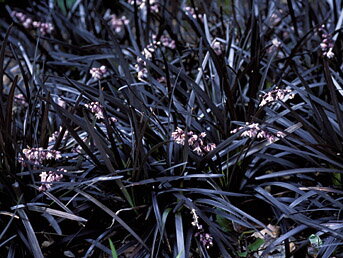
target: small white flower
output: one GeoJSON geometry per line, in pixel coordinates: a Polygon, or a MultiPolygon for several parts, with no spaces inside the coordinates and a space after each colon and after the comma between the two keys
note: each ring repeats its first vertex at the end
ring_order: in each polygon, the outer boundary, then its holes
{"type": "Polygon", "coordinates": [[[327,58],[331,59],[332,58],[335,56],[332,50],[334,49],[330,48],[328,52],[326,54],[327,58]]]}
{"type": "Polygon", "coordinates": [[[277,48],[279,48],[281,46],[281,42],[276,38],[275,37],[272,41],[272,44],[277,48]]]}
{"type": "Polygon", "coordinates": [[[212,47],[214,51],[217,55],[221,55],[223,51],[222,48],[223,48],[221,43],[217,41],[214,42],[212,47]]]}

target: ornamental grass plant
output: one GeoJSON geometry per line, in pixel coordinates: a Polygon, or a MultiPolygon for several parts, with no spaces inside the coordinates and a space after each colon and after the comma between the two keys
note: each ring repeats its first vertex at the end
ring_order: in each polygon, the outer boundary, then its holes
{"type": "Polygon", "coordinates": [[[3,0],[0,4],[0,77],[0,242],[0,257],[316,257],[343,257],[343,190],[342,183],[343,161],[343,83],[342,40],[343,2],[339,0],[323,1],[265,0],[257,1],[221,0],[215,1],[175,0],[69,0],[17,1],[3,0]]]}

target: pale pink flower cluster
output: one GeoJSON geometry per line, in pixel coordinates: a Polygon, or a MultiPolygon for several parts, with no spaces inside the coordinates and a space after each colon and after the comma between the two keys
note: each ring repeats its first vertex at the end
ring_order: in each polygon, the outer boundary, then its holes
{"type": "Polygon", "coordinates": [[[110,21],[109,21],[111,28],[115,30],[116,33],[120,33],[122,30],[124,26],[129,24],[129,19],[126,18],[126,16],[118,17],[114,14],[110,15],[110,21]]]}
{"type": "MultiPolygon", "coordinates": [[[[151,43],[147,45],[148,46],[144,48],[142,52],[142,54],[146,59],[151,60],[152,58],[153,53],[155,52],[155,48],[154,43],[151,43]]],[[[144,64],[145,66],[145,63],[143,60],[144,64]]]]}
{"type": "Polygon", "coordinates": [[[175,40],[172,40],[169,36],[165,35],[162,35],[160,38],[160,39],[159,43],[160,41],[162,45],[169,48],[174,49],[176,48],[175,40]]]}
{"type": "MultiPolygon", "coordinates": [[[[191,131],[187,133],[188,139],[188,144],[192,150],[193,151],[202,156],[216,148],[216,144],[212,143],[209,143],[205,144],[205,140],[206,134],[207,133],[203,132],[199,135],[195,134],[191,131]]],[[[183,145],[185,144],[186,137],[186,133],[182,129],[178,127],[172,134],[172,138],[175,142],[175,143],[183,145]]]]}
{"type": "Polygon", "coordinates": [[[19,158],[19,162],[23,164],[21,165],[26,165],[25,161],[27,161],[26,160],[35,165],[42,165],[43,161],[48,160],[57,160],[62,158],[60,151],[54,150],[44,149],[41,147],[37,148],[31,148],[23,149],[23,153],[25,157],[26,158],[22,157],[19,158]]]}
{"type": "Polygon", "coordinates": [[[97,119],[104,119],[103,108],[103,106],[98,102],[92,102],[89,104],[85,104],[84,106],[94,114],[97,119]]]}
{"type": "Polygon", "coordinates": [[[322,41],[320,45],[321,49],[323,53],[323,56],[325,56],[330,59],[334,57],[335,56],[333,52],[334,42],[332,38],[332,35],[326,32],[325,27],[325,25],[322,25],[318,30],[323,33],[321,35],[322,41]]]}
{"type": "Polygon", "coordinates": [[[149,1],[150,7],[150,11],[153,13],[159,13],[160,7],[160,5],[159,0],[145,0],[144,2],[143,0],[143,4],[139,7],[142,8],[142,9],[146,7],[147,7],[147,1],[149,1]]]}
{"type": "Polygon", "coordinates": [[[197,231],[194,236],[199,238],[200,243],[207,249],[208,249],[213,246],[213,238],[209,233],[205,233],[203,227],[199,222],[199,218],[197,214],[196,213],[195,209],[193,209],[192,208],[191,213],[193,217],[192,225],[196,227],[197,229],[197,231]]]}
{"type": "MultiPolygon", "coordinates": [[[[267,53],[272,53],[276,51],[276,50],[280,48],[282,43],[277,38],[273,38],[275,39],[272,39],[272,44],[266,49],[267,53]]],[[[278,53],[279,56],[283,55],[279,53],[278,53]]]]}
{"type": "MultiPolygon", "coordinates": [[[[141,53],[147,60],[152,60],[153,54],[155,53],[156,49],[157,46],[162,45],[169,48],[173,49],[176,47],[175,42],[176,41],[172,40],[169,36],[164,35],[161,36],[160,41],[156,41],[156,34],[151,37],[153,38],[153,42],[149,44],[145,47],[141,53]]],[[[137,63],[135,66],[135,68],[138,74],[137,73],[137,78],[142,81],[144,81],[147,77],[148,71],[146,67],[146,63],[142,58],[138,57],[137,58],[137,63]]]]}
{"type": "MultiPolygon", "coordinates": [[[[41,147],[37,148],[31,148],[23,149],[23,151],[24,157],[19,157],[19,162],[24,166],[26,166],[26,160],[31,163],[35,165],[43,165],[44,160],[57,160],[62,158],[62,156],[60,152],[55,150],[44,149],[41,147]]],[[[39,191],[45,191],[51,188],[51,183],[53,182],[60,181],[63,176],[63,175],[56,173],[52,171],[47,172],[42,172],[40,175],[42,184],[39,188],[39,191]]],[[[64,169],[59,169],[56,171],[63,172],[68,172],[64,169]]]]}
{"type": "MultiPolygon", "coordinates": [[[[137,3],[138,8],[143,9],[145,9],[147,6],[147,1],[149,1],[150,7],[150,11],[153,13],[158,13],[160,9],[160,5],[159,0],[136,0],[136,5],[137,3]]],[[[128,3],[132,5],[134,5],[135,0],[129,0],[128,3]]]]}
{"type": "Polygon", "coordinates": [[[280,48],[282,43],[277,38],[273,38],[271,44],[272,42],[271,46],[266,49],[267,53],[271,53],[280,48]]]}
{"type": "MultiPolygon", "coordinates": [[[[71,151],[74,153],[76,153],[81,154],[83,149],[81,145],[78,144],[74,147],[73,147],[71,151]]],[[[87,142],[87,136],[83,136],[81,137],[80,135],[80,139],[85,143],[87,142]]]]}
{"type": "Polygon", "coordinates": [[[18,105],[20,105],[26,107],[28,106],[28,104],[24,95],[20,93],[18,95],[17,93],[14,97],[14,102],[18,105]]]}
{"type": "Polygon", "coordinates": [[[57,172],[63,172],[65,173],[68,171],[65,169],[61,168],[56,170],[58,171],[56,172],[54,171],[43,172],[38,176],[40,176],[42,185],[39,187],[39,191],[46,191],[50,189],[52,185],[53,182],[58,182],[63,178],[63,174],[57,172]]]}
{"type": "MultiPolygon", "coordinates": [[[[48,142],[49,148],[53,147],[53,143],[54,144],[61,133],[62,131],[62,127],[60,127],[58,131],[53,132],[52,135],[48,138],[48,142]]],[[[67,139],[68,133],[67,132],[65,133],[64,134],[62,138],[62,141],[65,141],[67,139]]]]}
{"type": "Polygon", "coordinates": [[[109,117],[109,123],[113,123],[118,122],[117,118],[113,117],[109,117]]]}
{"type": "Polygon", "coordinates": [[[82,152],[82,147],[79,145],[76,146],[71,149],[72,154],[73,153],[76,153],[81,154],[82,152]]]}
{"type": "Polygon", "coordinates": [[[150,8],[151,12],[156,13],[158,13],[160,9],[160,4],[158,0],[151,0],[150,4],[150,8]]]}
{"type": "Polygon", "coordinates": [[[292,94],[289,94],[293,91],[292,90],[286,89],[281,89],[275,88],[277,89],[268,92],[261,96],[259,97],[262,97],[261,104],[260,102],[259,106],[262,107],[272,102],[279,101],[277,100],[284,101],[287,95],[289,99],[295,98],[293,97],[296,95],[292,94]]]}
{"type": "Polygon", "coordinates": [[[32,18],[29,17],[25,14],[21,12],[13,11],[12,11],[11,15],[17,19],[18,19],[18,20],[24,27],[28,29],[31,28],[32,28],[32,22],[33,22],[32,18]]]}
{"type": "Polygon", "coordinates": [[[203,246],[207,249],[208,249],[213,246],[213,238],[209,233],[197,232],[195,233],[195,237],[199,236],[199,240],[203,246]]]}
{"type": "MultiPolygon", "coordinates": [[[[148,71],[146,67],[146,63],[142,58],[138,57],[137,58],[137,63],[135,66],[137,73],[138,71],[137,77],[139,80],[144,81],[147,77],[148,71]]],[[[148,46],[143,49],[142,54],[147,60],[151,60],[152,58],[153,53],[155,52],[155,48],[153,43],[150,43],[148,46]]]]}
{"type": "Polygon", "coordinates": [[[51,144],[51,143],[56,141],[60,133],[60,131],[56,131],[53,133],[52,134],[48,139],[49,144],[51,144]]]}
{"type": "Polygon", "coordinates": [[[157,77],[157,81],[162,84],[165,84],[167,81],[165,77],[163,76],[158,78],[157,77]]]}
{"type": "MultiPolygon", "coordinates": [[[[104,119],[104,109],[102,105],[98,102],[92,102],[89,104],[85,104],[84,106],[94,114],[97,119],[104,119]]],[[[109,123],[114,123],[118,121],[115,117],[109,117],[108,119],[109,123]]]]}
{"type": "Polygon", "coordinates": [[[138,80],[143,81],[147,78],[148,74],[148,71],[146,67],[143,67],[139,65],[136,65],[137,72],[137,76],[138,80]]]}
{"type": "MultiPolygon", "coordinates": [[[[136,4],[139,6],[140,5],[145,1],[143,0],[136,0],[136,4]]],[[[128,0],[128,3],[132,5],[134,5],[135,0],[128,0]]]]}
{"type": "Polygon", "coordinates": [[[98,80],[103,78],[107,76],[108,75],[108,71],[106,67],[106,66],[103,65],[98,68],[94,67],[90,69],[90,73],[92,77],[93,78],[98,80]]]}
{"type": "Polygon", "coordinates": [[[160,39],[161,40],[157,41],[157,35],[153,34],[152,36],[153,42],[150,44],[148,44],[152,47],[156,47],[160,45],[173,49],[177,48],[176,47],[176,45],[175,40],[172,40],[169,36],[165,35],[161,35],[160,39]]]}
{"type": "MultiPolygon", "coordinates": [[[[184,9],[185,13],[190,16],[194,18],[195,19],[197,18],[196,11],[193,7],[186,6],[184,9]]],[[[201,21],[203,18],[202,14],[198,14],[198,17],[201,21]]]]}
{"type": "Polygon", "coordinates": [[[54,29],[53,25],[50,23],[46,23],[37,21],[33,21],[32,25],[33,25],[34,28],[38,29],[41,33],[42,35],[51,34],[51,33],[54,29]]]}
{"type": "Polygon", "coordinates": [[[282,19],[282,14],[281,16],[282,10],[279,10],[280,13],[272,13],[270,17],[270,22],[271,26],[276,26],[280,23],[282,19]]]}
{"type": "Polygon", "coordinates": [[[243,129],[248,129],[241,133],[240,137],[245,137],[262,139],[266,139],[269,143],[273,143],[274,142],[278,139],[281,138],[283,138],[287,135],[279,130],[276,134],[273,134],[263,129],[261,129],[259,124],[257,123],[249,123],[247,122],[245,126],[242,126],[231,131],[229,132],[233,134],[243,129]]]}
{"type": "Polygon", "coordinates": [[[54,29],[53,25],[50,23],[46,23],[38,21],[35,21],[22,12],[12,11],[11,15],[14,17],[16,17],[18,20],[25,28],[30,29],[34,28],[40,31],[42,35],[50,34],[54,29]]]}

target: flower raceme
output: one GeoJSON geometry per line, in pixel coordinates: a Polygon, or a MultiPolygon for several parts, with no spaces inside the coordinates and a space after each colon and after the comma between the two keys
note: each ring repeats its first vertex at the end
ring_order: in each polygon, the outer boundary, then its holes
{"type": "Polygon", "coordinates": [[[334,40],[332,39],[332,35],[326,31],[325,26],[326,25],[322,25],[320,29],[319,27],[319,31],[323,34],[321,34],[322,41],[320,44],[321,49],[323,53],[323,56],[328,57],[326,58],[331,59],[335,56],[333,51],[334,45],[334,40]]]}
{"type": "MultiPolygon", "coordinates": [[[[26,161],[36,166],[41,165],[43,165],[44,160],[58,160],[62,158],[61,152],[56,150],[44,149],[41,147],[37,148],[31,148],[23,149],[23,151],[24,157],[19,157],[19,161],[23,166],[27,165],[26,161]]],[[[39,188],[39,191],[45,191],[51,188],[51,183],[54,182],[60,181],[63,177],[63,175],[59,173],[58,172],[67,172],[68,171],[62,168],[61,168],[57,170],[57,171],[57,173],[53,171],[43,172],[39,175],[41,179],[42,184],[39,188]]]]}
{"type": "Polygon", "coordinates": [[[17,19],[26,29],[30,29],[32,26],[32,22],[33,22],[32,18],[29,17],[25,14],[21,12],[13,11],[12,11],[11,15],[17,19]]]}
{"type": "Polygon", "coordinates": [[[129,24],[129,19],[126,18],[126,16],[118,17],[114,14],[110,16],[110,20],[109,23],[111,27],[116,33],[120,33],[122,30],[124,26],[129,24]]]}
{"type": "Polygon", "coordinates": [[[85,104],[84,106],[94,114],[97,119],[104,119],[103,109],[102,105],[98,102],[92,102],[89,104],[85,104]]]}
{"type": "MultiPolygon", "coordinates": [[[[104,114],[104,107],[98,102],[92,102],[88,104],[83,105],[94,114],[97,119],[105,119],[104,114]]],[[[117,122],[117,119],[114,117],[109,117],[109,123],[113,123],[117,122]]]]}
{"type": "MultiPolygon", "coordinates": [[[[148,75],[148,71],[146,67],[146,63],[141,57],[137,57],[137,63],[135,66],[135,68],[138,74],[137,73],[137,77],[140,81],[144,81],[147,77],[148,75]]],[[[145,59],[150,60],[152,59],[152,55],[155,51],[154,44],[151,43],[146,47],[143,49],[142,54],[143,55],[145,59]]]]}
{"type": "Polygon", "coordinates": [[[39,30],[42,35],[50,34],[53,30],[54,28],[52,24],[50,23],[46,23],[37,21],[33,21],[32,26],[33,24],[33,27],[39,30]]]}
{"type": "MultiPolygon", "coordinates": [[[[162,35],[160,38],[160,40],[155,42],[156,45],[161,44],[165,47],[167,47],[171,49],[175,49],[176,47],[175,40],[172,40],[169,36],[165,35],[162,35]]],[[[156,38],[155,34],[154,36],[153,34],[153,39],[155,35],[155,39],[156,38]]]]}
{"type": "Polygon", "coordinates": [[[28,105],[28,104],[24,95],[20,93],[18,95],[17,93],[14,97],[14,101],[19,107],[19,105],[25,107],[29,106],[28,105]]]}
{"type": "Polygon", "coordinates": [[[46,23],[38,21],[35,21],[22,12],[12,11],[11,15],[17,19],[26,29],[30,29],[34,28],[38,30],[42,35],[51,34],[54,29],[53,25],[50,23],[46,23]]]}
{"type": "Polygon", "coordinates": [[[97,80],[101,79],[108,75],[108,71],[106,66],[103,65],[98,68],[94,67],[89,70],[91,71],[89,71],[92,77],[93,78],[97,80]]]}
{"type": "Polygon", "coordinates": [[[200,243],[207,249],[208,249],[213,246],[213,238],[209,233],[205,233],[203,227],[199,222],[199,218],[194,208],[193,210],[192,208],[191,213],[193,217],[192,225],[195,226],[197,231],[194,236],[197,237],[199,237],[200,243]]]}
{"type": "MultiPolygon", "coordinates": [[[[149,0],[150,10],[150,12],[155,13],[159,13],[160,9],[160,5],[159,0],[149,0]]],[[[132,5],[134,5],[135,1],[139,9],[144,10],[146,10],[148,0],[129,0],[128,3],[132,5]]]]}
{"type": "Polygon", "coordinates": [[[185,8],[184,6],[184,11],[187,15],[193,17],[191,18],[196,19],[198,17],[201,21],[203,18],[202,14],[198,14],[197,16],[196,11],[198,11],[198,10],[193,8],[193,7],[186,6],[185,8]]]}
{"type": "Polygon", "coordinates": [[[31,148],[23,149],[23,153],[26,159],[25,161],[24,157],[19,157],[19,162],[24,165],[26,165],[26,160],[35,165],[42,165],[43,161],[48,160],[57,160],[62,158],[60,151],[54,150],[44,149],[41,147],[37,148],[31,148]]]}
{"type": "Polygon", "coordinates": [[[274,102],[279,100],[281,101],[285,101],[287,96],[290,99],[294,98],[295,95],[293,94],[289,94],[293,91],[292,90],[286,89],[281,89],[275,88],[277,89],[268,92],[261,96],[262,98],[261,102],[259,105],[261,108],[269,103],[274,102]]]}
{"type": "Polygon", "coordinates": [[[66,169],[60,168],[61,169],[57,169],[57,172],[51,171],[45,172],[45,171],[40,174],[39,177],[40,175],[42,185],[39,187],[39,191],[46,191],[50,189],[52,185],[53,182],[58,182],[63,178],[63,174],[59,173],[60,172],[66,173],[67,171],[66,169]]]}
{"type": "MultiPolygon", "coordinates": [[[[153,42],[149,44],[145,47],[141,53],[144,57],[144,58],[148,60],[152,60],[152,59],[157,47],[161,45],[168,48],[173,49],[175,49],[176,45],[175,41],[173,40],[168,36],[164,35],[161,36],[159,41],[156,40],[157,36],[152,34],[153,42]]],[[[146,67],[146,63],[141,57],[137,57],[137,63],[135,66],[135,68],[138,74],[137,73],[137,77],[140,81],[144,81],[147,78],[148,74],[148,70],[146,67]]]]}
{"type": "Polygon", "coordinates": [[[261,129],[259,124],[257,123],[246,123],[246,125],[244,126],[242,126],[231,131],[229,132],[233,134],[243,129],[247,129],[246,131],[242,132],[240,136],[243,137],[256,138],[261,139],[266,139],[269,143],[273,143],[274,142],[280,138],[284,138],[286,135],[286,134],[280,131],[279,131],[275,134],[272,133],[265,130],[266,129],[261,129]]]}
{"type": "Polygon", "coordinates": [[[198,135],[193,133],[192,131],[188,132],[186,137],[186,133],[181,128],[177,127],[177,128],[172,134],[172,138],[177,144],[184,145],[185,143],[186,138],[188,138],[188,144],[192,150],[193,151],[197,153],[198,155],[202,156],[216,148],[216,144],[212,143],[205,143],[206,141],[206,133],[204,132],[198,135]]]}

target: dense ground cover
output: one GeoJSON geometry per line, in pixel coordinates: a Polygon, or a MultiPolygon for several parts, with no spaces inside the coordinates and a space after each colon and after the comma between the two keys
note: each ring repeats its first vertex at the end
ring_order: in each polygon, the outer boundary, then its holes
{"type": "Polygon", "coordinates": [[[343,17],[343,2],[339,0],[323,1],[264,0],[260,1],[141,1],[52,0],[48,1],[2,1],[0,25],[1,48],[0,53],[0,223],[0,257],[281,257],[342,257],[343,223],[342,219],[343,119],[342,27],[343,17]]]}

